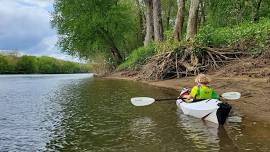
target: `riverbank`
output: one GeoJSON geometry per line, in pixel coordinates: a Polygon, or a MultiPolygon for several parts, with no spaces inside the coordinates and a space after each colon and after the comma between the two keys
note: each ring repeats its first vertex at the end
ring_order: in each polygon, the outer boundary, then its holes
{"type": "MultiPolygon", "coordinates": [[[[241,117],[249,119],[253,121],[263,121],[270,124],[270,100],[269,96],[270,92],[270,85],[269,78],[251,78],[247,76],[243,76],[225,77],[220,76],[220,73],[212,73],[208,75],[212,78],[212,86],[221,94],[224,92],[236,91],[241,93],[242,97],[238,100],[232,101],[225,101],[229,103],[233,106],[234,111],[237,111],[241,117]]],[[[146,81],[136,80],[136,77],[128,77],[123,74],[125,72],[117,72],[105,78],[114,79],[121,79],[128,80],[137,81],[141,82],[160,87],[164,87],[178,91],[179,88],[186,87],[190,88],[195,85],[194,81],[194,77],[189,77],[177,79],[164,80],[160,81],[146,81]]]]}

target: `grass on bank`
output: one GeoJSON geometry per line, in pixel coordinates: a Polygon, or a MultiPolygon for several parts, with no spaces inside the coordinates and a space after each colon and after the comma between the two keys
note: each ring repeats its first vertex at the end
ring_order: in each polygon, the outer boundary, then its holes
{"type": "Polygon", "coordinates": [[[133,69],[137,67],[135,66],[137,66],[144,63],[146,59],[154,55],[156,51],[156,49],[155,44],[150,44],[149,46],[145,47],[141,47],[134,50],[123,63],[119,65],[117,69],[120,70],[129,69],[133,69]]]}
{"type": "MultiPolygon", "coordinates": [[[[227,47],[239,43],[245,42],[252,46],[247,49],[250,53],[255,54],[259,54],[263,49],[267,43],[270,36],[270,19],[263,19],[256,23],[250,22],[244,23],[230,27],[224,27],[216,28],[209,26],[202,27],[197,35],[193,44],[196,48],[201,47],[227,47]]],[[[147,59],[156,54],[166,52],[173,51],[179,47],[187,45],[190,45],[190,42],[186,42],[184,41],[179,43],[175,42],[171,39],[167,39],[165,42],[157,43],[153,43],[146,47],[141,47],[133,51],[123,63],[118,66],[118,70],[135,69],[141,65],[143,65],[147,59]]]]}

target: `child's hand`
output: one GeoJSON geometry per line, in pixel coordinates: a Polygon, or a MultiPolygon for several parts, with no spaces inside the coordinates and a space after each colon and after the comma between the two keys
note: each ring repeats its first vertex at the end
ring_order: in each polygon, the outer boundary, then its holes
{"type": "Polygon", "coordinates": [[[192,96],[188,95],[185,95],[182,97],[189,100],[192,99],[192,96]]]}

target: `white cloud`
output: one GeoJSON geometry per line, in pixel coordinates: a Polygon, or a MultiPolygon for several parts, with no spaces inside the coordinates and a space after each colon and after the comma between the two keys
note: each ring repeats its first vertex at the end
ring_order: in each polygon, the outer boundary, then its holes
{"type": "Polygon", "coordinates": [[[2,0],[0,7],[0,16],[1,20],[0,25],[0,40],[1,42],[0,47],[8,48],[21,49],[25,49],[29,48],[40,41],[45,37],[55,34],[50,26],[50,19],[49,21],[50,16],[47,10],[36,7],[29,6],[20,4],[15,1],[2,0]]]}
{"type": "Polygon", "coordinates": [[[18,50],[25,54],[40,55],[47,55],[64,59],[72,60],[72,58],[65,55],[61,54],[59,50],[55,45],[57,41],[57,36],[55,30],[51,28],[50,19],[50,13],[49,13],[52,9],[53,0],[0,0],[0,16],[1,20],[0,25],[0,49],[18,50]]]}
{"type": "Polygon", "coordinates": [[[54,0],[15,0],[19,3],[23,3],[22,4],[35,6],[39,7],[46,8],[52,4],[54,0]]]}

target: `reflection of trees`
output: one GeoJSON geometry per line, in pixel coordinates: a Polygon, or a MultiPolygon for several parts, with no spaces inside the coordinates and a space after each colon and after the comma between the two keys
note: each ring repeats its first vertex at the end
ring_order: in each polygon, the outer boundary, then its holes
{"type": "Polygon", "coordinates": [[[217,133],[217,128],[218,126],[216,124],[202,121],[199,119],[188,116],[187,115],[179,114],[180,119],[179,120],[179,124],[182,129],[186,132],[184,135],[186,139],[191,141],[192,143],[191,147],[192,146],[200,150],[210,150],[208,149],[214,150],[218,150],[219,146],[218,143],[219,139],[217,133]]]}
{"type": "Polygon", "coordinates": [[[234,145],[233,141],[229,136],[223,126],[219,126],[216,124],[206,121],[202,121],[199,119],[184,115],[179,111],[179,124],[182,129],[187,133],[184,134],[185,138],[191,141],[192,141],[194,147],[199,150],[208,150],[224,152],[231,152],[238,151],[238,146],[234,145]]]}
{"type": "Polygon", "coordinates": [[[85,149],[95,151],[111,151],[115,150],[132,151],[159,151],[160,139],[158,124],[158,115],[156,115],[157,111],[163,111],[167,109],[163,104],[154,108],[150,106],[149,107],[139,108],[132,106],[130,102],[130,97],[139,95],[152,96],[165,96],[168,95],[158,89],[150,86],[138,83],[128,81],[96,79],[94,80],[90,80],[83,83],[78,83],[73,82],[69,89],[67,86],[60,90],[58,95],[52,97],[52,101],[55,103],[59,103],[60,110],[51,117],[57,117],[61,115],[56,126],[54,126],[50,129],[51,135],[50,140],[46,146],[46,151],[84,151],[85,149]]]}

